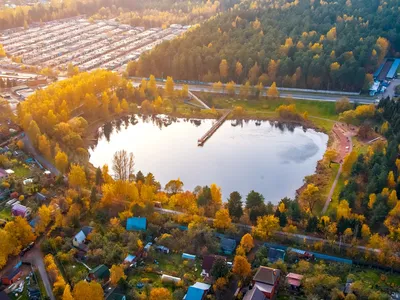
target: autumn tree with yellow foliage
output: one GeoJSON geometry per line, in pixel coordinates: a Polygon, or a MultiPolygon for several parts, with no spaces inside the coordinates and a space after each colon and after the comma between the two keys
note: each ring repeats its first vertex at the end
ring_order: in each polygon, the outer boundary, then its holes
{"type": "Polygon", "coordinates": [[[172,300],[172,296],[169,290],[165,288],[152,288],[150,292],[150,295],[149,300],[161,300],[159,299],[168,300],[172,300]]]}
{"type": "Polygon", "coordinates": [[[84,281],[79,281],[74,287],[73,291],[73,295],[75,300],[83,299],[98,300],[103,300],[104,298],[104,293],[101,285],[98,283],[94,281],[90,282],[84,281]]]}
{"type": "Polygon", "coordinates": [[[247,233],[248,234],[243,235],[240,242],[240,246],[244,248],[247,253],[251,251],[251,250],[254,246],[253,236],[252,238],[251,234],[247,233]]]}
{"type": "Polygon", "coordinates": [[[279,97],[279,92],[278,90],[275,82],[274,81],[268,89],[267,92],[267,96],[270,97],[275,98],[279,97]]]}
{"type": "Polygon", "coordinates": [[[69,185],[72,187],[76,188],[80,188],[83,187],[87,185],[87,181],[85,172],[81,166],[76,164],[72,164],[68,176],[69,185]]]}
{"type": "Polygon", "coordinates": [[[126,279],[127,277],[124,272],[124,268],[120,265],[113,265],[110,270],[110,276],[111,284],[115,286],[116,286],[121,279],[126,279]]]}
{"type": "Polygon", "coordinates": [[[245,256],[242,256],[236,255],[234,259],[233,267],[232,271],[236,274],[243,279],[250,275],[251,271],[251,266],[249,262],[247,260],[245,256]]]}
{"type": "Polygon", "coordinates": [[[229,215],[229,213],[227,209],[221,209],[216,212],[214,222],[214,226],[215,228],[225,230],[231,227],[231,219],[229,215]]]}
{"type": "Polygon", "coordinates": [[[257,218],[257,224],[253,229],[253,235],[260,239],[265,239],[271,235],[275,231],[279,229],[279,219],[276,217],[272,215],[266,215],[257,218]]]}
{"type": "Polygon", "coordinates": [[[322,199],[320,190],[319,189],[316,185],[311,183],[306,186],[305,189],[302,190],[299,198],[299,202],[301,206],[304,211],[309,211],[312,215],[316,205],[320,203],[322,199]]]}
{"type": "Polygon", "coordinates": [[[62,173],[64,173],[67,171],[69,162],[68,161],[68,157],[66,153],[60,150],[60,151],[57,152],[55,158],[55,165],[58,170],[62,173]]]}

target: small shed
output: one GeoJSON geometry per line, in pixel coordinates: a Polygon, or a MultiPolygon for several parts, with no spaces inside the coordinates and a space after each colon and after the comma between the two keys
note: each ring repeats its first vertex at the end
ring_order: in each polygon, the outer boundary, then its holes
{"type": "Polygon", "coordinates": [[[25,185],[32,184],[33,183],[33,179],[32,178],[28,178],[28,179],[23,180],[23,184],[25,185]]]}
{"type": "Polygon", "coordinates": [[[143,217],[132,217],[127,219],[126,230],[131,231],[145,231],[147,228],[147,219],[143,217]]]}
{"type": "Polygon", "coordinates": [[[41,201],[45,201],[47,198],[44,194],[40,193],[37,193],[35,197],[37,199],[35,200],[41,201]]]}
{"type": "Polygon", "coordinates": [[[16,203],[18,202],[18,200],[14,198],[12,199],[7,201],[5,205],[6,207],[10,207],[16,203]]]}
{"type": "Polygon", "coordinates": [[[199,282],[196,282],[194,285],[190,286],[186,295],[184,299],[187,300],[202,300],[208,292],[211,287],[211,285],[199,282]]]}
{"type": "Polygon", "coordinates": [[[26,217],[30,215],[30,208],[27,207],[18,203],[13,205],[11,211],[12,215],[16,217],[16,216],[20,216],[25,218],[26,217]]]}
{"type": "Polygon", "coordinates": [[[151,242],[147,243],[144,247],[144,251],[149,252],[152,245],[152,243],[151,242]]]}
{"type": "Polygon", "coordinates": [[[30,226],[34,229],[39,221],[39,217],[36,217],[32,219],[29,223],[30,226]]]}
{"type": "Polygon", "coordinates": [[[204,276],[209,276],[211,270],[213,265],[217,258],[220,258],[226,261],[226,257],[214,255],[206,255],[203,257],[202,268],[202,273],[200,273],[204,276]]]}
{"type": "Polygon", "coordinates": [[[5,171],[8,175],[9,176],[13,175],[15,172],[13,170],[9,169],[5,170],[5,171]]]}
{"type": "Polygon", "coordinates": [[[237,245],[236,240],[227,238],[221,238],[221,249],[224,254],[231,255],[233,254],[235,250],[237,245]]]}
{"type": "Polygon", "coordinates": [[[181,281],[181,278],[168,275],[164,274],[161,277],[161,281],[164,282],[168,282],[172,283],[177,284],[181,281]]]}
{"type": "Polygon", "coordinates": [[[99,282],[106,282],[109,280],[110,276],[110,271],[107,266],[103,265],[100,265],[95,268],[89,271],[89,275],[88,276],[90,280],[93,280],[99,282]]]}
{"type": "Polygon", "coordinates": [[[132,264],[136,265],[136,256],[134,255],[128,254],[126,258],[124,259],[123,264],[128,265],[132,265],[132,264]]]}
{"type": "Polygon", "coordinates": [[[270,247],[268,253],[268,260],[273,263],[279,260],[280,260],[284,261],[285,253],[283,250],[270,247]]]}
{"type": "Polygon", "coordinates": [[[170,250],[170,249],[164,246],[160,245],[159,245],[155,247],[156,251],[163,252],[161,253],[169,254],[170,250]]]}
{"type": "Polygon", "coordinates": [[[185,253],[182,254],[182,259],[193,260],[197,259],[196,258],[196,256],[191,254],[185,253]]]}
{"type": "Polygon", "coordinates": [[[286,277],[288,283],[291,287],[293,289],[299,289],[301,284],[301,280],[303,279],[303,275],[298,274],[294,273],[288,273],[286,277]]]}

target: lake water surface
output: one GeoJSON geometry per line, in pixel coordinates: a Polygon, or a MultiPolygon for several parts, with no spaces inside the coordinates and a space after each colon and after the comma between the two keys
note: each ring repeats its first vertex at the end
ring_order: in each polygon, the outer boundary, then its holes
{"type": "Polygon", "coordinates": [[[265,121],[258,125],[255,121],[248,121],[233,127],[231,121],[226,121],[206,143],[203,147],[198,147],[197,141],[212,125],[215,120],[194,120],[177,119],[166,127],[161,125],[160,120],[148,119],[144,120],[136,115],[124,120],[118,120],[99,129],[99,138],[97,144],[90,149],[90,162],[96,167],[101,166],[106,163],[111,167],[113,154],[117,151],[124,149],[135,154],[135,172],[141,170],[144,174],[151,172],[163,187],[169,180],[179,178],[183,181],[185,189],[192,190],[198,185],[208,185],[215,183],[220,186],[225,200],[232,191],[239,191],[244,198],[252,190],[262,193],[267,201],[277,204],[282,197],[294,197],[296,191],[303,183],[304,176],[314,174],[318,159],[322,158],[327,146],[328,135],[313,130],[265,121]]]}

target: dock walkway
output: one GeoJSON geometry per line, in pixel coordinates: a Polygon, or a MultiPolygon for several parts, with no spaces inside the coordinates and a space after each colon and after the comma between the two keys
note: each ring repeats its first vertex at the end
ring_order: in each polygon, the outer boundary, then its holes
{"type": "Polygon", "coordinates": [[[217,130],[224,122],[232,110],[227,110],[222,116],[198,141],[198,146],[203,146],[204,144],[217,130]]]}

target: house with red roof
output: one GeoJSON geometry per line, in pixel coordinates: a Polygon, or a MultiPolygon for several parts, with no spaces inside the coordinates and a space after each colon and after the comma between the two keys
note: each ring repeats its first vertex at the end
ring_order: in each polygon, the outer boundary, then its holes
{"type": "Polygon", "coordinates": [[[263,266],[260,266],[253,278],[253,285],[252,289],[247,292],[242,300],[256,300],[275,299],[281,273],[279,269],[275,269],[263,266]]]}

